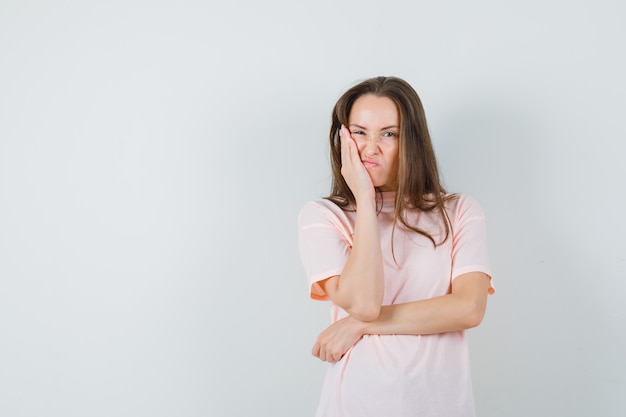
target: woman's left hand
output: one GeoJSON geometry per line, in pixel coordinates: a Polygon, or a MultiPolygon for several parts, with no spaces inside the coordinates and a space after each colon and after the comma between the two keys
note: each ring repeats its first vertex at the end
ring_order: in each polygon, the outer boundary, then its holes
{"type": "Polygon", "coordinates": [[[363,331],[365,323],[348,316],[330,325],[319,335],[315,344],[312,350],[312,354],[320,359],[320,360],[333,363],[341,359],[344,354],[364,335],[363,331]]]}

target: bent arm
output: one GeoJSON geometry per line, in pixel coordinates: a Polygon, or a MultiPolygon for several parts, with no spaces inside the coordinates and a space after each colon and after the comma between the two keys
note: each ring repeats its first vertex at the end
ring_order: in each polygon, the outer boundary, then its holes
{"type": "Polygon", "coordinates": [[[475,327],[481,323],[485,313],[489,288],[489,277],[481,272],[471,272],[461,275],[453,280],[451,293],[446,295],[429,299],[406,303],[386,306],[382,307],[380,315],[377,320],[364,324],[363,334],[403,334],[424,335],[463,330],[475,327]]]}
{"type": "Polygon", "coordinates": [[[347,312],[353,317],[364,322],[368,322],[377,318],[381,310],[384,290],[384,275],[375,201],[371,200],[365,200],[357,204],[357,206],[352,249],[341,275],[331,277],[319,283],[322,288],[332,301],[347,312]]]}
{"type": "Polygon", "coordinates": [[[451,293],[446,295],[429,299],[393,305],[383,306],[377,319],[368,322],[360,320],[353,316],[348,316],[332,324],[319,335],[312,350],[313,355],[324,361],[335,362],[364,335],[370,334],[375,335],[424,335],[442,333],[468,329],[479,325],[484,316],[490,283],[490,279],[486,274],[479,272],[471,272],[458,277],[453,281],[451,293]]]}
{"type": "Polygon", "coordinates": [[[348,130],[342,125],[341,134],[341,152],[342,164],[341,173],[353,194],[356,201],[356,214],[353,237],[352,249],[345,265],[340,275],[331,277],[319,284],[332,301],[357,319],[367,322],[378,318],[382,304],[384,288],[382,255],[376,208],[375,191],[370,176],[362,163],[357,147],[348,130]]]}

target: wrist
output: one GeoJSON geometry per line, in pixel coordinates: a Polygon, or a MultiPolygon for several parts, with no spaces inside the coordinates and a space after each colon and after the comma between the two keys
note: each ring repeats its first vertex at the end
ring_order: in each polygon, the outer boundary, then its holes
{"type": "Polygon", "coordinates": [[[375,213],[376,209],[376,203],[375,194],[371,194],[373,195],[363,196],[362,195],[356,196],[355,194],[355,198],[356,208],[359,209],[366,210],[370,209],[374,211],[375,213]]]}
{"type": "Polygon", "coordinates": [[[359,320],[351,316],[348,316],[348,318],[351,322],[351,324],[356,333],[360,336],[367,334],[367,329],[370,322],[367,322],[359,320]]]}

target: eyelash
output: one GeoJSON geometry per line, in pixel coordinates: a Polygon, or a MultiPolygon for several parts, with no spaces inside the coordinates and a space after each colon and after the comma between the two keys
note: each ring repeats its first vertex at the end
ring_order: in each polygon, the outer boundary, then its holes
{"type": "MultiPolygon", "coordinates": [[[[383,133],[382,137],[388,138],[392,138],[397,136],[395,132],[388,131],[383,133]]],[[[352,135],[365,135],[365,132],[360,130],[356,131],[351,132],[352,135]]]]}

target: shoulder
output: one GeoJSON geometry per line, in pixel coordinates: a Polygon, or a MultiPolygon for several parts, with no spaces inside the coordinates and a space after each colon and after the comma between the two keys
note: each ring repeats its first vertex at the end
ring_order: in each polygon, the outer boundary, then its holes
{"type": "Polygon", "coordinates": [[[298,219],[299,224],[302,225],[313,222],[325,221],[326,222],[331,219],[341,218],[345,217],[345,213],[343,209],[328,199],[320,199],[306,202],[300,209],[298,219]]]}
{"type": "Polygon", "coordinates": [[[479,202],[472,196],[464,194],[456,194],[448,197],[450,198],[444,203],[449,216],[452,221],[456,221],[467,220],[471,218],[477,218],[484,219],[484,212],[479,202]]]}
{"type": "Polygon", "coordinates": [[[344,210],[332,201],[325,199],[306,202],[300,210],[298,218],[298,226],[300,235],[304,238],[313,236],[317,239],[320,235],[338,237],[350,243],[352,242],[351,237],[354,231],[354,217],[355,213],[348,208],[344,210]]]}
{"type": "Polygon", "coordinates": [[[333,211],[336,209],[342,210],[338,205],[327,199],[319,199],[317,200],[312,200],[304,203],[299,212],[320,211],[333,211]]]}

